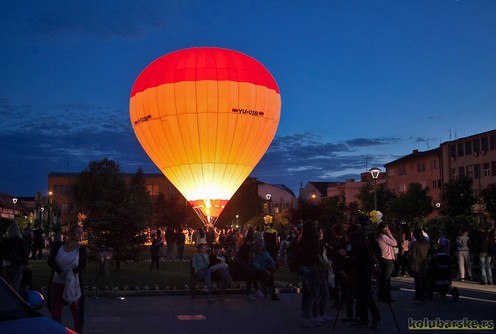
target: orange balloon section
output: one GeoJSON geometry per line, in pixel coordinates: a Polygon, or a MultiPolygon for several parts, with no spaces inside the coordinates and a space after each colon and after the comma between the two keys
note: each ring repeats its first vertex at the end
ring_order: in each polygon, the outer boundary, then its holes
{"type": "Polygon", "coordinates": [[[279,90],[273,77],[258,61],[239,52],[218,48],[190,48],[170,53],[152,62],[137,78],[132,89],[130,101],[130,117],[134,131],[144,150],[163,173],[186,198],[205,224],[213,224],[229,200],[260,160],[272,141],[279,123],[281,102],[279,90]]]}

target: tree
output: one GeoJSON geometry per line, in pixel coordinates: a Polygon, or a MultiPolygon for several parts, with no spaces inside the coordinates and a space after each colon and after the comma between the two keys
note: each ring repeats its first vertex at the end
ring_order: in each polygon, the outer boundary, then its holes
{"type": "Polygon", "coordinates": [[[447,183],[443,185],[444,208],[442,212],[452,217],[460,215],[471,215],[472,211],[472,206],[476,203],[475,199],[473,195],[472,184],[472,180],[467,177],[461,176],[457,179],[451,180],[447,183]]]}
{"type": "Polygon", "coordinates": [[[320,215],[318,220],[323,224],[338,223],[345,223],[347,220],[347,209],[345,204],[345,200],[344,196],[333,196],[331,197],[323,198],[319,204],[320,210],[320,215]]]}
{"type": "MultiPolygon", "coordinates": [[[[363,185],[360,189],[357,199],[360,201],[362,210],[366,212],[374,211],[374,188],[372,184],[368,183],[363,185]]],[[[377,206],[378,211],[384,211],[383,213],[387,212],[386,207],[388,202],[397,197],[394,193],[389,190],[385,184],[381,184],[376,186],[377,206]]]]}
{"type": "Polygon", "coordinates": [[[386,206],[386,211],[391,217],[395,217],[410,222],[418,218],[424,218],[433,211],[432,202],[432,198],[427,195],[428,189],[426,188],[422,189],[422,186],[418,183],[411,183],[408,188],[407,192],[389,201],[386,206]]]}
{"type": "Polygon", "coordinates": [[[156,226],[165,226],[173,228],[178,228],[184,225],[189,221],[199,221],[199,219],[196,215],[191,207],[182,195],[175,193],[166,197],[161,193],[156,203],[154,215],[155,215],[154,221],[156,226]]]}
{"type": "Polygon", "coordinates": [[[258,181],[254,178],[247,178],[229,201],[216,222],[216,226],[220,227],[225,226],[230,226],[235,219],[236,215],[238,215],[241,222],[246,222],[250,220],[254,217],[261,217],[262,213],[263,201],[258,194],[258,181]]]}
{"type": "Polygon", "coordinates": [[[151,220],[152,207],[149,195],[146,187],[145,178],[141,167],[132,178],[131,183],[127,190],[127,195],[122,210],[123,216],[118,229],[118,233],[123,235],[119,246],[122,259],[135,259],[139,258],[141,247],[146,241],[147,237],[144,232],[151,220]]]}
{"type": "Polygon", "coordinates": [[[481,195],[485,206],[485,211],[489,213],[490,216],[494,219],[496,219],[496,183],[491,183],[493,184],[489,184],[487,188],[486,188],[481,191],[481,195]]]}
{"type": "Polygon", "coordinates": [[[93,246],[97,248],[110,247],[114,249],[114,258],[119,268],[120,261],[133,260],[139,259],[140,250],[146,239],[142,232],[150,219],[151,207],[142,171],[138,170],[136,174],[132,179],[129,187],[127,186],[119,165],[112,160],[105,159],[90,162],[86,170],[80,173],[75,189],[75,201],[82,212],[86,214],[85,229],[90,229],[94,238],[93,246]]]}

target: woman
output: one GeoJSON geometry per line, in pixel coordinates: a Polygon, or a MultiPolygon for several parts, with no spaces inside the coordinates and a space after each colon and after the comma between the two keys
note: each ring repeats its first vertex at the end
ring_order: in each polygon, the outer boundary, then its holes
{"type": "Polygon", "coordinates": [[[315,321],[312,317],[312,308],[319,298],[320,294],[320,286],[321,280],[318,269],[319,261],[319,234],[314,221],[308,220],[303,223],[302,229],[296,247],[296,254],[295,254],[298,265],[298,271],[302,284],[302,312],[301,327],[310,328],[318,326],[319,322],[315,321]]]}
{"type": "Polygon", "coordinates": [[[390,230],[388,226],[385,222],[381,222],[378,226],[377,231],[377,242],[380,248],[381,253],[381,257],[379,261],[381,272],[379,280],[378,300],[384,302],[395,302],[391,299],[390,284],[390,280],[392,273],[394,269],[394,263],[395,257],[393,247],[397,246],[397,241],[392,235],[390,230]]]}
{"type": "Polygon", "coordinates": [[[210,296],[211,282],[211,272],[209,268],[210,264],[209,258],[209,254],[207,254],[207,243],[202,243],[197,246],[197,253],[194,254],[192,258],[192,265],[196,279],[204,281],[205,285],[205,290],[210,296]]]}
{"type": "Polygon", "coordinates": [[[87,262],[87,252],[85,247],[80,244],[82,233],[82,227],[78,225],[74,225],[69,228],[67,239],[63,243],[59,242],[54,244],[50,252],[48,263],[52,270],[52,274],[51,283],[49,288],[47,305],[52,315],[52,319],[61,323],[62,322],[63,306],[67,303],[64,297],[64,287],[69,283],[68,279],[72,277],[79,279],[80,289],[80,296],[76,301],[68,303],[73,316],[75,330],[80,333],[83,333],[84,315],[84,302],[82,285],[81,272],[85,269],[87,262]]]}
{"type": "Polygon", "coordinates": [[[28,254],[25,249],[25,245],[21,235],[20,229],[17,223],[12,223],[8,228],[5,239],[0,244],[0,257],[2,260],[3,276],[8,284],[18,293],[20,293],[20,288],[23,270],[23,266],[28,264],[28,254]]]}
{"type": "Polygon", "coordinates": [[[407,272],[409,273],[408,264],[410,247],[409,249],[411,238],[411,233],[409,228],[407,224],[403,223],[401,226],[401,246],[400,250],[399,261],[401,273],[402,276],[405,277],[407,272]]]}
{"type": "Polygon", "coordinates": [[[414,278],[415,294],[414,302],[423,302],[425,297],[427,285],[427,269],[429,249],[429,242],[425,240],[423,234],[422,229],[416,227],[413,233],[414,240],[412,243],[410,259],[410,269],[411,273],[414,278]]]}

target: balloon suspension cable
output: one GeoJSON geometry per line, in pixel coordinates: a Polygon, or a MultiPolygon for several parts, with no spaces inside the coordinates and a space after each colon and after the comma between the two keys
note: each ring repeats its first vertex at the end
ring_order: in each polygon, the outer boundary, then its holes
{"type": "Polygon", "coordinates": [[[216,222],[218,217],[210,216],[206,216],[203,212],[199,207],[193,207],[194,210],[197,215],[200,219],[204,225],[205,227],[214,226],[216,222]]]}

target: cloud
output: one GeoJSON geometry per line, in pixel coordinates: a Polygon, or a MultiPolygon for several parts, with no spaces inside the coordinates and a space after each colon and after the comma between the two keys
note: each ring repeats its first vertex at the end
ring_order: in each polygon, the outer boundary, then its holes
{"type": "Polygon", "coordinates": [[[5,116],[3,121],[0,125],[0,131],[4,134],[20,134],[24,133],[40,135],[41,134],[53,137],[79,134],[89,130],[90,133],[103,131],[120,132],[129,131],[131,128],[128,111],[113,109],[83,103],[75,104],[67,104],[51,106],[17,105],[12,105],[7,97],[0,97],[0,113],[5,116]]]}
{"type": "Polygon", "coordinates": [[[392,137],[366,138],[355,138],[340,142],[332,143],[325,141],[323,136],[311,133],[302,133],[276,137],[268,150],[252,174],[260,180],[269,183],[284,183],[296,192],[302,182],[315,181],[340,181],[353,178],[359,180],[359,174],[367,170],[367,164],[375,164],[380,165],[380,161],[388,161],[391,157],[389,153],[380,154],[376,153],[371,157],[367,153],[373,147],[384,147],[401,142],[399,138],[392,137]]]}
{"type": "Polygon", "coordinates": [[[178,8],[165,1],[155,0],[141,1],[127,0],[113,1],[79,0],[73,1],[58,0],[54,1],[44,1],[34,5],[27,11],[27,17],[24,22],[25,32],[35,35],[59,36],[64,35],[78,35],[103,39],[118,37],[140,37],[146,34],[149,30],[163,27],[166,23],[166,17],[174,18],[178,8]]]}

